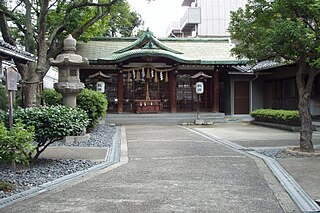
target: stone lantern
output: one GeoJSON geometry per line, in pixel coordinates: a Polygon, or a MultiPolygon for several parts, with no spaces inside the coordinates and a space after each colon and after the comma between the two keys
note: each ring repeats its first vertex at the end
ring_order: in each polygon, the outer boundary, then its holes
{"type": "Polygon", "coordinates": [[[58,82],[54,86],[57,91],[62,94],[63,98],[63,105],[71,107],[76,107],[76,97],[79,92],[84,88],[84,84],[80,82],[79,67],[85,66],[89,64],[88,60],[80,55],[75,53],[76,49],[76,40],[69,34],[67,38],[63,42],[64,47],[63,48],[63,53],[58,55],[55,60],[52,58],[49,59],[51,67],[52,66],[58,67],[59,73],[58,82]]]}

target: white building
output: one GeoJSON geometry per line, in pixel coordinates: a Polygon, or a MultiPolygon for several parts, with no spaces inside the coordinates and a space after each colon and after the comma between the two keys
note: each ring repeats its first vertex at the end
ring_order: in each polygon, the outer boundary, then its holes
{"type": "Polygon", "coordinates": [[[43,88],[46,89],[53,89],[54,87],[54,83],[57,83],[58,81],[58,69],[54,67],[50,67],[50,68],[46,74],[46,75],[43,79],[43,88]]]}
{"type": "Polygon", "coordinates": [[[167,32],[167,36],[178,37],[229,37],[228,28],[230,20],[230,11],[236,11],[239,7],[244,7],[248,0],[183,0],[182,6],[188,7],[185,13],[178,23],[174,23],[169,26],[167,32]]]}

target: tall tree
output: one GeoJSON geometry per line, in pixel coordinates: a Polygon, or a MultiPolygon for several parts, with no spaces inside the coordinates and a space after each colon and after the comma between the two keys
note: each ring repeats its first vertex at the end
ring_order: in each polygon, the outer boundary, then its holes
{"type": "MultiPolygon", "coordinates": [[[[37,92],[40,85],[50,66],[49,65],[48,58],[53,58],[62,51],[62,43],[67,34],[71,34],[76,39],[86,41],[95,36],[103,35],[110,29],[111,25],[110,21],[114,16],[118,16],[114,8],[120,9],[125,13],[130,14],[130,9],[126,0],[16,0],[15,3],[9,3],[5,0],[0,0],[0,27],[2,36],[4,40],[14,46],[23,45],[27,51],[36,55],[38,60],[34,63],[23,64],[16,60],[15,62],[23,81],[24,105],[27,107],[33,106],[37,104],[37,92]]],[[[120,20],[125,19],[131,16],[120,17],[120,20]]]]}
{"type": "Polygon", "coordinates": [[[134,36],[133,35],[133,29],[142,25],[143,25],[143,22],[141,18],[140,14],[134,11],[130,11],[130,5],[126,2],[121,3],[123,4],[118,4],[117,6],[112,8],[110,12],[112,14],[109,22],[110,26],[106,31],[104,35],[106,36],[115,37],[119,35],[126,37],[134,36]]]}
{"type": "Polygon", "coordinates": [[[296,63],[298,67],[296,71],[296,82],[299,95],[299,102],[298,106],[301,118],[300,149],[306,151],[314,151],[312,140],[312,120],[309,106],[311,93],[315,77],[320,73],[320,32],[319,28],[320,24],[320,1],[316,0],[250,0],[245,8],[231,13],[231,20],[229,29],[232,38],[240,42],[232,49],[233,54],[240,58],[246,58],[254,62],[269,59],[290,63],[296,63]]]}

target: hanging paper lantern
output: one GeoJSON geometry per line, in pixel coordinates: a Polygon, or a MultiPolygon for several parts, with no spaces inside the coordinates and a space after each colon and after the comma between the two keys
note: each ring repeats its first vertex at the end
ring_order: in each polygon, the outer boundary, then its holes
{"type": "Polygon", "coordinates": [[[155,82],[157,83],[158,81],[158,76],[156,71],[155,70],[154,81],[155,82]]]}
{"type": "Polygon", "coordinates": [[[168,72],[167,70],[165,77],[165,82],[166,82],[170,81],[168,79],[168,72]]]}
{"type": "Polygon", "coordinates": [[[102,81],[98,81],[96,84],[97,91],[101,93],[104,93],[105,91],[105,82],[102,81]]]}
{"type": "Polygon", "coordinates": [[[133,79],[137,78],[136,77],[135,70],[132,70],[133,79]]]}

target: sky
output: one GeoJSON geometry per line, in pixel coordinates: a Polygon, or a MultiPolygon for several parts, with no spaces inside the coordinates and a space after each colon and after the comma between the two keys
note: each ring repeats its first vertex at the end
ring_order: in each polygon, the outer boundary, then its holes
{"type": "Polygon", "coordinates": [[[145,0],[127,0],[130,4],[132,9],[140,14],[141,14],[142,18],[145,22],[144,27],[146,30],[149,26],[149,30],[153,32],[156,37],[165,37],[167,29],[171,21],[179,21],[183,15],[186,8],[181,6],[183,0],[156,0],[149,3],[145,0]]]}

